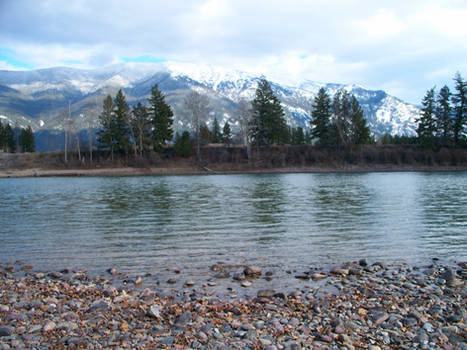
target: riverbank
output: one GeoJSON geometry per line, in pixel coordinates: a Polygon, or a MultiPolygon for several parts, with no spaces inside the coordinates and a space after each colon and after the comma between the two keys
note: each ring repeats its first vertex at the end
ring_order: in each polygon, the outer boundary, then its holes
{"type": "MultiPolygon", "coordinates": [[[[416,267],[398,263],[388,265],[378,262],[370,263],[363,259],[358,262],[347,263],[327,271],[309,270],[295,277],[304,280],[303,286],[292,292],[264,289],[256,291],[256,297],[246,298],[233,294],[222,298],[216,296],[217,283],[194,284],[187,275],[184,288],[174,288],[168,293],[159,291],[158,286],[145,285],[145,276],[122,283],[124,277],[115,268],[100,276],[90,276],[84,271],[73,270],[51,271],[36,271],[34,267],[18,263],[0,264],[0,349],[21,348],[120,348],[143,349],[154,348],[171,349],[317,349],[465,349],[467,345],[465,317],[467,265],[445,266],[435,261],[425,266],[416,267]]],[[[254,288],[256,280],[271,277],[260,268],[251,266],[233,278],[238,284],[238,290],[254,288]]],[[[213,265],[210,269],[222,272],[223,265],[213,265]]]]}
{"type": "Polygon", "coordinates": [[[376,165],[374,166],[354,166],[332,167],[293,167],[258,169],[251,169],[244,167],[237,169],[213,166],[209,168],[202,168],[193,166],[175,167],[153,167],[145,168],[123,167],[114,167],[91,169],[84,168],[66,169],[44,169],[38,168],[22,169],[0,170],[0,178],[53,177],[92,177],[147,176],[182,175],[235,174],[302,173],[356,173],[379,172],[463,172],[467,171],[467,166],[398,166],[376,165]]]}
{"type": "Polygon", "coordinates": [[[88,154],[69,154],[66,163],[63,152],[0,154],[0,178],[17,177],[85,176],[122,176],[167,175],[216,174],[260,173],[325,173],[348,172],[394,172],[421,171],[425,172],[454,171],[467,171],[467,149],[441,149],[437,151],[425,150],[412,146],[366,146],[356,149],[321,148],[308,145],[301,146],[272,146],[253,150],[249,160],[245,147],[216,147],[206,146],[201,149],[201,167],[193,156],[188,158],[178,157],[170,146],[160,153],[152,152],[142,157],[132,155],[116,156],[113,160],[108,152],[100,151],[93,152],[93,163],[88,154]]]}

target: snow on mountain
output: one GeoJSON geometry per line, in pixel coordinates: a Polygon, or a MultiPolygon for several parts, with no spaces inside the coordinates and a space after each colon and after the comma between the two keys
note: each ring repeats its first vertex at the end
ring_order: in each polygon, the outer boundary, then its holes
{"type": "MultiPolygon", "coordinates": [[[[205,120],[210,124],[215,116],[222,125],[226,120],[233,125],[238,124],[236,118],[236,104],[243,99],[251,101],[254,97],[259,76],[232,69],[207,65],[171,62],[161,63],[124,63],[93,70],[85,70],[66,68],[54,68],[20,72],[0,71],[0,113],[13,121],[29,124],[35,129],[60,129],[63,112],[71,102],[72,117],[77,119],[76,127],[83,129],[86,125],[77,118],[81,114],[97,117],[103,98],[108,93],[114,94],[118,89],[123,89],[130,103],[146,102],[152,86],[157,83],[166,95],[168,102],[174,107],[177,128],[183,128],[186,123],[183,119],[183,99],[190,90],[196,90],[209,96],[212,114],[205,120]]],[[[389,95],[383,91],[369,90],[357,85],[330,84],[305,80],[292,86],[278,82],[271,82],[272,89],[279,98],[285,110],[287,123],[292,126],[309,127],[312,101],[321,87],[325,88],[331,96],[340,89],[344,89],[355,96],[361,104],[370,127],[377,137],[385,133],[407,135],[415,135],[416,119],[420,112],[418,108],[389,95]]]]}

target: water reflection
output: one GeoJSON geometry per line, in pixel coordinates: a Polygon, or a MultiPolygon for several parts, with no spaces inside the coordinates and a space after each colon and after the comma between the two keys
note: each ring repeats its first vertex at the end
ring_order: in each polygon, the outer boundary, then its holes
{"type": "Polygon", "coordinates": [[[234,264],[255,263],[270,266],[286,265],[291,267],[315,264],[332,263],[364,257],[391,261],[404,259],[410,262],[424,262],[434,255],[454,259],[466,259],[467,231],[467,173],[445,174],[401,173],[397,174],[305,174],[104,178],[0,179],[0,261],[33,259],[36,266],[83,266],[101,271],[111,265],[121,266],[122,270],[133,271],[143,266],[149,269],[159,269],[180,264],[195,272],[218,260],[227,260],[234,264]]]}

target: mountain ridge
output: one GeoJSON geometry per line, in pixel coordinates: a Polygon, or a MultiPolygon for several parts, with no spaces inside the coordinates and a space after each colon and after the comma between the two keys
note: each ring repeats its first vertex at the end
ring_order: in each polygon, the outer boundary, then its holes
{"type": "MultiPolygon", "coordinates": [[[[62,130],[64,115],[70,102],[72,115],[77,130],[98,126],[97,121],[103,98],[108,94],[114,95],[118,89],[122,89],[131,105],[139,102],[146,103],[153,85],[157,83],[166,96],[166,101],[174,108],[175,120],[174,126],[178,131],[189,126],[183,111],[183,99],[192,89],[209,96],[211,112],[205,120],[209,125],[215,117],[222,124],[227,121],[232,124],[234,129],[238,127],[237,112],[237,104],[241,99],[252,100],[259,80],[261,76],[241,71],[215,66],[168,62],[158,63],[123,63],[96,69],[83,69],[63,67],[49,68],[31,71],[10,71],[0,70],[0,119],[22,127],[29,125],[36,131],[43,130],[62,130]]],[[[274,92],[280,99],[285,111],[287,123],[292,126],[308,127],[311,116],[311,104],[320,87],[324,87],[331,96],[340,89],[345,89],[359,100],[371,130],[378,137],[384,134],[415,135],[416,119],[421,112],[417,107],[388,94],[382,90],[370,90],[355,84],[321,83],[306,79],[293,85],[270,80],[274,92]]]]}

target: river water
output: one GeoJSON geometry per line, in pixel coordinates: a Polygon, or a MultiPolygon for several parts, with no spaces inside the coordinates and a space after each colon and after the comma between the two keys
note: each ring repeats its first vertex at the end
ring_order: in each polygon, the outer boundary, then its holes
{"type": "Polygon", "coordinates": [[[361,258],[386,262],[403,261],[412,264],[428,264],[433,256],[450,262],[467,260],[467,172],[455,173],[376,173],[354,174],[294,174],[116,177],[0,179],[0,262],[20,260],[38,268],[55,270],[67,267],[81,267],[99,273],[112,266],[130,275],[149,273],[157,277],[169,269],[179,269],[190,279],[201,280],[209,273],[209,266],[218,262],[238,266],[251,263],[273,271],[288,269],[298,271],[311,266],[326,267],[361,258]]]}

